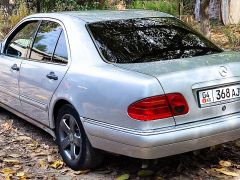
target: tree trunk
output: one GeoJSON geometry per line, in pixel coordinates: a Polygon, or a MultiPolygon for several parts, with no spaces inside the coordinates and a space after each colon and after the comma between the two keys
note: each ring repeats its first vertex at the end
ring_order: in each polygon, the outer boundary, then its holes
{"type": "Polygon", "coordinates": [[[209,11],[210,20],[211,19],[217,19],[218,13],[218,0],[210,0],[209,11]]]}
{"type": "Polygon", "coordinates": [[[201,6],[200,10],[201,18],[200,23],[201,21],[201,30],[204,36],[209,37],[210,37],[210,27],[209,8],[210,0],[201,0],[201,6]]]}
{"type": "Polygon", "coordinates": [[[183,15],[183,11],[184,7],[183,0],[179,0],[178,2],[178,6],[179,16],[183,15]]]}
{"type": "Polygon", "coordinates": [[[105,4],[105,0],[99,0],[99,5],[101,9],[103,8],[105,4]]]}
{"type": "Polygon", "coordinates": [[[41,11],[41,5],[39,0],[37,0],[36,3],[36,9],[37,13],[40,13],[41,11]]]}
{"type": "MultiPolygon", "coordinates": [[[[220,21],[221,21],[220,10],[220,2],[221,4],[220,0],[210,0],[209,9],[209,13],[210,19],[216,19],[220,21]]],[[[199,22],[201,18],[200,8],[201,6],[201,0],[195,0],[195,7],[194,12],[196,21],[198,21],[199,22]]]]}
{"type": "Polygon", "coordinates": [[[240,1],[238,0],[230,0],[229,5],[229,10],[230,8],[229,14],[229,18],[230,24],[239,24],[240,22],[240,12],[239,14],[240,10],[240,1]]]}
{"type": "Polygon", "coordinates": [[[194,10],[195,20],[199,22],[201,18],[200,17],[200,0],[195,0],[195,9],[194,10]]]}

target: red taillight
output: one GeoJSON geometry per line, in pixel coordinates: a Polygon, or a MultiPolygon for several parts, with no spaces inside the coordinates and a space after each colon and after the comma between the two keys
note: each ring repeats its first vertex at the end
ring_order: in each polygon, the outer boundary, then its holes
{"type": "Polygon", "coordinates": [[[146,121],[160,119],[186,114],[188,113],[189,109],[188,105],[184,97],[179,93],[171,93],[173,94],[169,94],[151,97],[138,101],[132,104],[128,107],[128,113],[131,118],[139,120],[146,121]]]}

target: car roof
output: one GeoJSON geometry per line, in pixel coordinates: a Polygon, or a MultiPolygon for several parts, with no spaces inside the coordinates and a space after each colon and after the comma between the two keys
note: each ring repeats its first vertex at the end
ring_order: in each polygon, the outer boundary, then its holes
{"type": "Polygon", "coordinates": [[[114,10],[89,10],[87,11],[72,11],[53,13],[44,13],[31,15],[30,17],[44,17],[59,18],[63,16],[69,16],[73,17],[78,18],[88,23],[90,23],[102,21],[116,20],[125,19],[144,18],[151,17],[173,17],[172,15],[165,13],[157,11],[149,10],[122,10],[118,11],[114,10]]]}

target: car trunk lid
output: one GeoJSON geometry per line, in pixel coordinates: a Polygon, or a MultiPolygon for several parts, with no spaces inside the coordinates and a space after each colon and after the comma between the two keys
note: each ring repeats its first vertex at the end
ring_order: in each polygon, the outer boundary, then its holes
{"type": "Polygon", "coordinates": [[[147,63],[118,64],[114,66],[146,74],[157,78],[163,88],[165,93],[173,93],[177,92],[182,94],[187,100],[190,110],[188,114],[174,117],[177,125],[216,117],[234,113],[239,111],[240,101],[236,98],[218,102],[201,104],[199,100],[203,101],[202,93],[205,91],[228,86],[231,88],[240,83],[240,54],[235,52],[226,52],[210,55],[201,56],[190,58],[180,59],[163,61],[159,61],[147,63]]]}

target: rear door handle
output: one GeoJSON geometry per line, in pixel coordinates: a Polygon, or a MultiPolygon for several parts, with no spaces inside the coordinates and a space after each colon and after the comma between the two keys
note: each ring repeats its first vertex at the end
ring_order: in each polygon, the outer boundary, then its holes
{"type": "Polygon", "coordinates": [[[49,79],[55,80],[58,80],[58,76],[57,75],[56,76],[54,72],[51,72],[45,76],[49,79]]]}
{"type": "Polygon", "coordinates": [[[16,65],[18,64],[13,64],[11,67],[11,69],[15,71],[19,71],[21,69],[16,65]]]}

